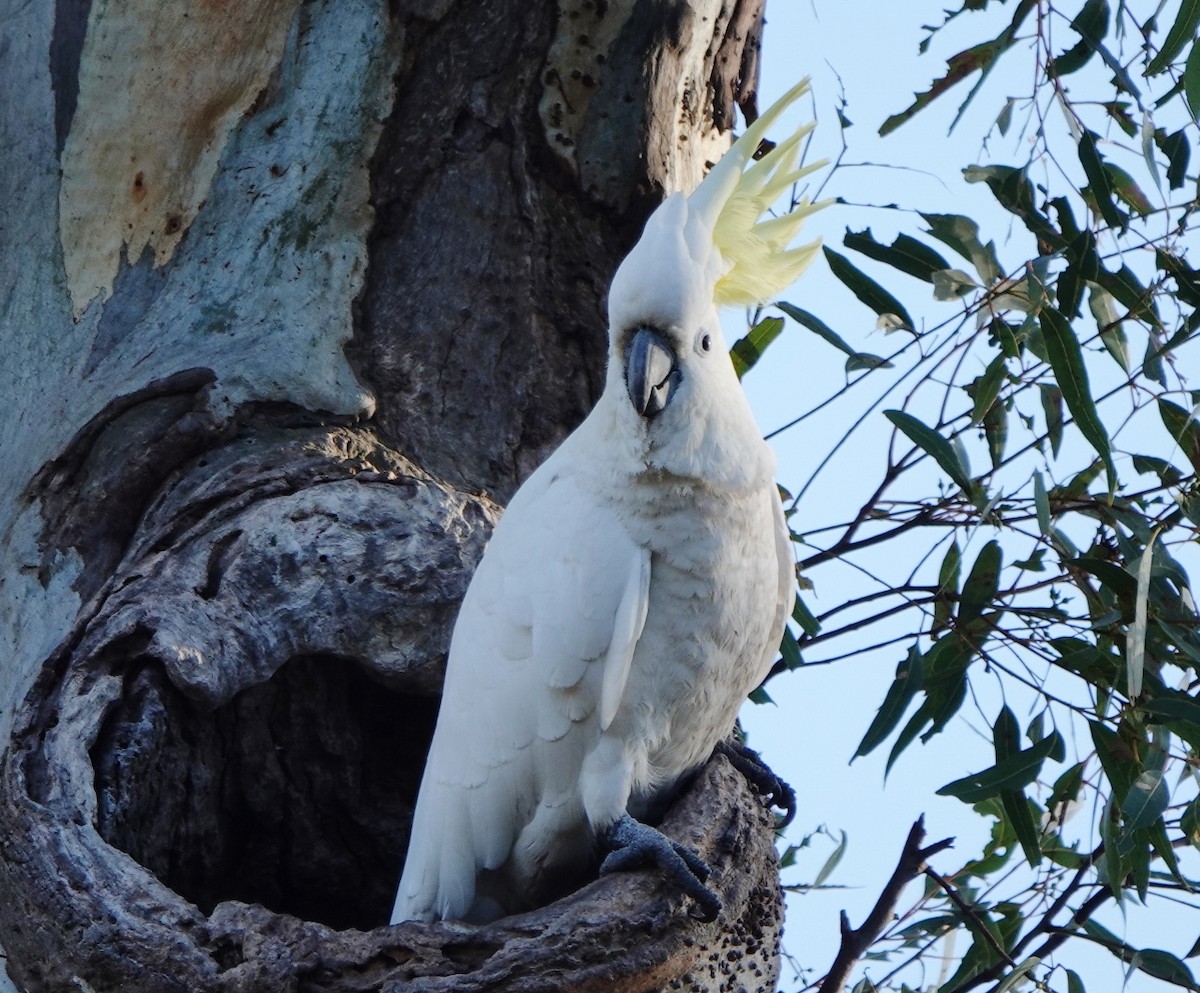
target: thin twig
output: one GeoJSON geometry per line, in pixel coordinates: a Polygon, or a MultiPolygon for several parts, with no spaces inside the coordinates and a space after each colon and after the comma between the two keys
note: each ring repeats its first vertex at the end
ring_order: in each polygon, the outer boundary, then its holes
{"type": "Polygon", "coordinates": [[[984,939],[999,956],[1010,966],[1015,967],[1016,963],[995,937],[975,908],[966,902],[950,882],[930,867],[926,867],[924,871],[949,897],[966,919],[971,929],[984,939]]]}
{"type": "Polygon", "coordinates": [[[954,839],[945,839],[925,848],[920,847],[925,835],[923,814],[911,827],[896,867],[869,915],[858,929],[851,928],[845,911],[841,913],[841,944],[833,965],[819,986],[819,993],[841,993],[855,964],[879,937],[894,915],[896,906],[904,888],[926,869],[925,862],[929,857],[951,846],[954,839]]]}

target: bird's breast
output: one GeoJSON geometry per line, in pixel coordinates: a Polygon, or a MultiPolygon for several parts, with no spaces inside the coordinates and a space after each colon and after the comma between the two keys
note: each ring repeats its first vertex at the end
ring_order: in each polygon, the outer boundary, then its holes
{"type": "Polygon", "coordinates": [[[628,733],[645,743],[651,778],[667,782],[706,760],[717,740],[729,732],[740,705],[760,677],[759,664],[771,637],[777,609],[779,566],[771,505],[764,492],[725,494],[677,485],[658,495],[654,513],[635,516],[632,529],[635,540],[649,547],[652,554],[647,618],[631,667],[621,718],[628,723],[628,733]]]}

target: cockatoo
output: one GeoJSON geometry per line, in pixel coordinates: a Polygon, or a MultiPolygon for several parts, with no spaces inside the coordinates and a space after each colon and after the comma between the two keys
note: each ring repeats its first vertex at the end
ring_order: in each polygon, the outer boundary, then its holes
{"type": "Polygon", "coordinates": [[[453,633],[440,712],[419,794],[392,921],[441,919],[486,920],[537,906],[592,865],[598,845],[610,851],[601,872],[653,860],[678,880],[708,918],[716,915],[720,901],[703,883],[709,871],[697,854],[641,822],[672,787],[706,762],[734,725],[740,704],[770,671],[793,600],[794,561],[775,480],[775,459],[757,427],[722,338],[718,306],[764,302],[795,279],[818,251],[818,243],[789,248],[804,217],[816,207],[805,201],[763,221],[767,209],[813,167],[797,169],[803,127],[756,162],[753,157],[769,127],[808,88],[804,80],[756,119],[690,196],[674,193],[658,207],[612,281],[609,297],[610,346],[604,391],[593,411],[513,496],[468,587],[453,633]]]}

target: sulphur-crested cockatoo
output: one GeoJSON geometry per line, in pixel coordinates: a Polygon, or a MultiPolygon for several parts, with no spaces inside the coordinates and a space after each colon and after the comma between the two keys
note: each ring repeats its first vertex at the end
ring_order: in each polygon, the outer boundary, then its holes
{"type": "Polygon", "coordinates": [[[609,296],[610,348],[604,392],[589,417],[517,491],[496,529],[466,594],[453,634],[440,712],[422,783],[392,920],[487,919],[536,906],[590,866],[598,844],[611,851],[601,871],[652,859],[677,878],[709,917],[720,904],[703,882],[709,871],[697,855],[638,821],[670,787],[703,764],[733,727],[740,704],[771,668],[793,600],[793,557],[774,478],[775,461],[751,414],[721,335],[718,306],[766,301],[800,275],[818,246],[788,247],[811,207],[806,201],[764,221],[766,210],[808,170],[796,168],[805,127],[754,162],[767,127],[807,89],[801,82],[750,126],[690,196],[674,193],[651,215],[643,235],[613,278],[609,296]]]}

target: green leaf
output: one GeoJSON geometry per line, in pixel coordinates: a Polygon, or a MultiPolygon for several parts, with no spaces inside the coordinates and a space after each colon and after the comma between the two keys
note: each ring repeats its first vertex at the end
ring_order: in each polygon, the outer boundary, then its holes
{"type": "Polygon", "coordinates": [[[899,410],[885,410],[884,415],[916,445],[934,458],[951,479],[967,493],[971,493],[972,485],[966,469],[952,445],[938,433],[910,414],[899,410]]]}
{"type": "Polygon", "coordinates": [[[1145,217],[1154,211],[1154,206],[1127,171],[1109,162],[1104,162],[1103,167],[1108,177],[1112,191],[1124,204],[1140,216],[1145,217]]]}
{"type": "MultiPolygon", "coordinates": [[[[1184,131],[1182,129],[1162,139],[1161,146],[1169,161],[1167,176],[1169,188],[1174,190],[1182,187],[1186,178],[1186,171],[1190,156],[1190,144],[1184,131]]],[[[1200,49],[1194,47],[1188,61],[1188,66],[1185,72],[1185,84],[1195,68],[1196,82],[1198,92],[1194,95],[1200,100],[1200,49]]],[[[1188,90],[1188,102],[1194,106],[1192,93],[1188,90]]]]}
{"type": "Polygon", "coordinates": [[[1045,548],[1037,548],[1026,559],[1015,560],[1012,564],[1014,567],[1029,571],[1038,572],[1046,571],[1043,561],[1046,550],[1045,548]]]}
{"type": "Polygon", "coordinates": [[[932,282],[933,273],[950,268],[949,264],[940,254],[913,238],[902,233],[889,246],[878,243],[869,228],[857,233],[847,230],[843,240],[843,245],[927,282],[932,282]]]}
{"type": "Polygon", "coordinates": [[[981,424],[985,415],[995,403],[1006,375],[1007,370],[1003,354],[994,357],[982,375],[978,377],[968,389],[968,393],[974,400],[971,416],[972,423],[981,424]]]}
{"type": "Polygon", "coordinates": [[[995,403],[988,410],[983,419],[983,428],[993,469],[998,469],[1003,462],[1006,447],[1008,428],[1008,413],[1006,405],[1001,403],[995,403]]]}
{"type": "Polygon", "coordinates": [[[1196,470],[1200,473],[1200,427],[1193,416],[1183,408],[1161,397],[1158,400],[1159,413],[1163,423],[1167,430],[1196,470]]]}
{"type": "Polygon", "coordinates": [[[922,683],[922,655],[915,644],[905,659],[897,667],[894,679],[886,694],[883,702],[858,747],[853,757],[865,756],[889,736],[905,712],[922,683]]]}
{"type": "Polygon", "coordinates": [[[1157,326],[1161,325],[1154,308],[1154,294],[1141,284],[1138,278],[1128,266],[1123,266],[1117,273],[1111,273],[1102,267],[1096,276],[1096,281],[1101,285],[1129,310],[1129,316],[1150,321],[1157,326]]]}
{"type": "Polygon", "coordinates": [[[1089,228],[1070,239],[1067,250],[1068,266],[1059,279],[1057,286],[1058,309],[1067,317],[1072,318],[1077,317],[1084,287],[1098,275],[1100,266],[1095,237],[1089,228]]]}
{"type": "Polygon", "coordinates": [[[812,887],[818,887],[823,884],[837,867],[845,853],[847,846],[848,836],[844,829],[841,833],[841,839],[834,851],[827,859],[818,872],[813,882],[812,887]]]}
{"type": "Polygon", "coordinates": [[[999,203],[1007,210],[1019,217],[1030,231],[1052,249],[1065,248],[1066,242],[1062,235],[1037,208],[1032,184],[1025,169],[1004,165],[972,165],[963,169],[963,177],[968,183],[985,182],[999,203]]]}
{"type": "Polygon", "coordinates": [[[1136,777],[1136,761],[1128,746],[1123,742],[1118,734],[1095,722],[1089,722],[1089,728],[1098,758],[1115,795],[1127,795],[1136,777]]]}
{"type": "Polygon", "coordinates": [[[1046,424],[1047,437],[1050,443],[1052,453],[1056,458],[1062,443],[1064,423],[1062,403],[1063,398],[1062,391],[1055,384],[1038,383],[1041,403],[1046,424]]]}
{"type": "Polygon", "coordinates": [[[1047,494],[1040,471],[1034,469],[1033,478],[1034,499],[1039,532],[1044,536],[1049,534],[1051,521],[1049,503],[1047,494]]]}
{"type": "Polygon", "coordinates": [[[1119,821],[1113,800],[1110,798],[1105,804],[1101,814],[1099,830],[1104,852],[1097,864],[1097,870],[1101,877],[1108,885],[1118,902],[1121,901],[1128,864],[1123,858],[1119,841],[1119,821]]]}
{"type": "Polygon", "coordinates": [[[1197,25],[1200,24],[1200,0],[1182,0],[1178,14],[1158,53],[1144,71],[1147,76],[1155,75],[1165,70],[1181,52],[1184,46],[1195,38],[1197,25]]]}
{"type": "Polygon", "coordinates": [[[1180,828],[1185,838],[1196,848],[1200,849],[1200,795],[1189,804],[1180,821],[1180,828]]]}
{"type": "Polygon", "coordinates": [[[1096,206],[1104,220],[1113,228],[1124,229],[1126,220],[1117,209],[1112,199],[1113,191],[1111,182],[1103,160],[1099,154],[1096,145],[1096,135],[1092,132],[1085,129],[1080,136],[1078,148],[1078,156],[1088,180],[1096,206]]]}
{"type": "Polygon", "coordinates": [[[1055,754],[1062,756],[1065,752],[1063,740],[1059,732],[1055,731],[1028,749],[1022,750],[988,768],[949,783],[937,790],[938,795],[952,796],[967,803],[975,803],[1006,791],[1018,791],[1035,781],[1045,760],[1055,754]]]}
{"type": "Polygon", "coordinates": [[[1016,965],[1010,973],[999,983],[993,989],[993,993],[1008,993],[1020,985],[1024,985],[1027,975],[1041,963],[1041,959],[1036,956],[1030,956],[1016,965]]]}
{"type": "Polygon", "coordinates": [[[1131,372],[1127,339],[1115,307],[1115,298],[1105,289],[1097,283],[1089,282],[1089,308],[1095,320],[1104,346],[1126,373],[1131,372]]]}
{"type": "Polygon", "coordinates": [[[797,595],[793,605],[792,616],[809,637],[813,637],[820,632],[821,626],[819,621],[804,602],[802,597],[797,595]]]}
{"type": "Polygon", "coordinates": [[[1189,889],[1193,888],[1182,875],[1178,859],[1171,841],[1167,834],[1164,821],[1160,819],[1147,829],[1153,849],[1166,864],[1168,869],[1178,882],[1189,889]]]}
{"type": "Polygon", "coordinates": [[[785,626],[779,650],[781,657],[786,668],[790,671],[803,666],[803,660],[797,640],[789,627],[785,626]]]}
{"type": "Polygon", "coordinates": [[[847,355],[854,356],[859,353],[827,325],[808,311],[785,302],[779,302],[776,307],[802,326],[807,328],[847,355]]]}
{"type": "Polygon", "coordinates": [[[1081,41],[1066,52],[1054,59],[1053,72],[1060,77],[1074,72],[1081,68],[1095,52],[1098,44],[1104,37],[1108,31],[1109,9],[1106,0],[1087,0],[1080,12],[1071,22],[1071,28],[1081,35],[1081,41]]]}
{"type": "Polygon", "coordinates": [[[1006,136],[1008,132],[1011,122],[1013,110],[1016,102],[1014,98],[1009,98],[1005,103],[1002,109],[996,119],[996,125],[1002,136],[1006,136]]]}
{"type": "Polygon", "coordinates": [[[1194,44],[1189,54],[1185,67],[1183,79],[1185,96],[1194,118],[1200,119],[1200,46],[1194,44]]]}
{"type": "Polygon", "coordinates": [[[996,255],[994,242],[989,242],[985,247],[980,241],[978,223],[964,215],[950,214],[921,213],[921,217],[931,226],[928,234],[946,244],[972,263],[983,283],[988,284],[1001,277],[1001,269],[996,255]]]}
{"type": "Polygon", "coordinates": [[[964,583],[957,614],[957,624],[960,629],[971,630],[976,626],[974,622],[981,618],[984,610],[989,606],[997,595],[999,578],[1002,567],[1002,552],[998,541],[993,539],[984,546],[977,557],[964,583]]]}
{"type": "Polygon", "coordinates": [[[1155,257],[1157,267],[1175,279],[1178,298],[1194,307],[1200,307],[1200,272],[1192,268],[1180,257],[1161,248],[1156,248],[1155,257]]]}
{"type": "Polygon", "coordinates": [[[933,296],[936,301],[942,302],[959,300],[979,288],[973,279],[965,272],[957,268],[941,270],[933,274],[932,279],[934,290],[933,296]]]}
{"type": "Polygon", "coordinates": [[[914,102],[905,110],[888,117],[879,129],[879,136],[886,136],[908,120],[938,97],[975,72],[980,71],[986,76],[998,58],[1012,43],[1012,38],[1007,32],[996,39],[973,46],[950,57],[947,61],[947,71],[945,75],[933,81],[928,91],[914,95],[914,102]]]}
{"type": "Polygon", "coordinates": [[[905,749],[928,724],[930,729],[922,735],[922,740],[927,741],[942,730],[950,719],[957,713],[965,699],[967,686],[966,671],[977,650],[975,646],[958,637],[948,637],[937,641],[922,660],[924,701],[902,729],[891,749],[885,768],[885,774],[905,749]]]}
{"type": "Polygon", "coordinates": [[[1028,864],[1036,869],[1043,858],[1038,828],[1030,808],[1030,802],[1022,790],[1016,791],[1005,791],[1000,794],[1001,805],[1010,821],[1028,864]]]}
{"type": "Polygon", "coordinates": [[[1070,325],[1062,315],[1050,308],[1044,308],[1038,316],[1050,364],[1064,399],[1080,431],[1093,446],[1104,462],[1108,475],[1109,493],[1115,492],[1117,481],[1107,432],[1097,413],[1091,394],[1088,378],[1079,344],[1070,325]]]}
{"type": "Polygon", "coordinates": [[[1061,774],[1054,784],[1047,802],[1048,809],[1052,811],[1057,807],[1070,803],[1076,800],[1083,785],[1086,762],[1078,762],[1061,774]]]}
{"type": "Polygon", "coordinates": [[[1147,614],[1150,579],[1153,557],[1153,546],[1156,534],[1152,534],[1142,553],[1137,575],[1134,622],[1130,626],[1127,638],[1127,693],[1130,700],[1136,700],[1142,689],[1147,628],[1147,614]]]}
{"type": "Polygon", "coordinates": [[[931,635],[946,628],[952,615],[953,605],[958,593],[961,563],[961,552],[956,540],[952,540],[939,569],[938,585],[931,627],[931,635]]]}
{"type": "Polygon", "coordinates": [[[1137,580],[1119,565],[1108,560],[1084,556],[1073,559],[1071,564],[1085,570],[1095,577],[1120,601],[1128,608],[1131,615],[1137,592],[1137,580]]]}
{"type": "Polygon", "coordinates": [[[899,317],[907,328],[914,328],[915,324],[902,304],[879,284],[863,273],[844,256],[825,246],[823,250],[831,271],[840,281],[850,289],[859,300],[880,316],[890,314],[899,317]]]}
{"type": "Polygon", "coordinates": [[[1193,974],[1186,964],[1173,954],[1159,949],[1144,949],[1135,952],[1129,961],[1133,967],[1153,977],[1180,987],[1191,990],[1197,989],[1193,974]]]}
{"type": "Polygon", "coordinates": [[[783,318],[768,317],[761,320],[750,329],[747,335],[735,342],[730,351],[730,355],[737,376],[740,380],[746,372],[756,364],[770,344],[779,336],[784,326],[783,318]]]}
{"type": "Polygon", "coordinates": [[[1145,770],[1136,778],[1122,801],[1120,810],[1124,829],[1126,833],[1153,825],[1162,815],[1169,803],[1169,792],[1162,772],[1155,770],[1145,770]]]}
{"type": "Polygon", "coordinates": [[[1138,454],[1131,457],[1134,470],[1141,474],[1153,473],[1159,477],[1160,481],[1167,486],[1172,486],[1177,484],[1184,478],[1182,473],[1168,461],[1157,457],[1138,454]]]}
{"type": "Polygon", "coordinates": [[[893,368],[893,363],[879,356],[873,354],[860,352],[848,357],[845,363],[845,371],[848,375],[850,372],[880,368],[893,368]]]}
{"type": "Polygon", "coordinates": [[[1067,983],[1067,993],[1087,993],[1081,979],[1073,970],[1066,969],[1067,983]]]}
{"type": "Polygon", "coordinates": [[[1150,699],[1143,701],[1142,706],[1147,712],[1157,717],[1187,722],[1200,728],[1200,701],[1178,690],[1162,690],[1150,699]]]}

